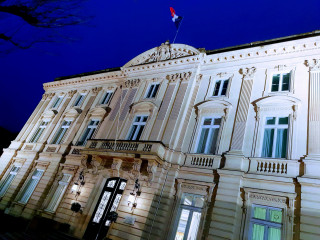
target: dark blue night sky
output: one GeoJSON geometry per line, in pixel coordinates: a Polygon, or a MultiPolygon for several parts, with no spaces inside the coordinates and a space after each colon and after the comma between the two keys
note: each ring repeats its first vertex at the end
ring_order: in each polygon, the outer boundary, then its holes
{"type": "Polygon", "coordinates": [[[59,29],[58,33],[77,41],[65,41],[54,43],[39,43],[26,50],[19,49],[7,54],[0,55],[1,70],[0,87],[0,126],[16,132],[20,130],[40,100],[43,93],[42,83],[53,81],[57,77],[121,66],[137,55],[168,40],[172,41],[175,34],[175,27],[171,19],[169,7],[174,7],[177,14],[184,17],[176,43],[183,43],[199,48],[214,49],[308,32],[320,29],[320,4],[319,0],[290,1],[286,0],[269,0],[262,1],[245,0],[241,1],[229,0],[221,1],[205,0],[181,0],[177,1],[131,0],[118,1],[102,0],[88,0],[83,6],[87,15],[94,18],[87,24],[59,29]]]}

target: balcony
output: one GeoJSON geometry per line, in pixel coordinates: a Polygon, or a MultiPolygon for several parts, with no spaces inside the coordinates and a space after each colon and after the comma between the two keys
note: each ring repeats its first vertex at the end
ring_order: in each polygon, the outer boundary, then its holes
{"type": "Polygon", "coordinates": [[[80,150],[81,152],[89,154],[97,154],[104,155],[106,152],[108,156],[112,152],[129,154],[150,155],[154,155],[163,160],[165,153],[165,147],[162,142],[156,141],[139,141],[117,140],[118,141],[112,140],[106,140],[92,139],[88,140],[84,149],[80,150]]]}
{"type": "Polygon", "coordinates": [[[219,168],[221,160],[221,156],[214,155],[198,154],[193,153],[195,154],[190,153],[192,154],[187,154],[186,160],[185,162],[185,166],[190,167],[200,168],[211,169],[215,169],[219,168]]]}

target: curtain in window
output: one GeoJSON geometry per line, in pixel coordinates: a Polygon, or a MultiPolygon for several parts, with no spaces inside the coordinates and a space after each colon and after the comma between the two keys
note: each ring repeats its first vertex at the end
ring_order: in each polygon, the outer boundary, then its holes
{"type": "Polygon", "coordinates": [[[272,157],[273,138],[274,136],[274,129],[265,129],[264,134],[262,150],[262,154],[260,155],[263,157],[272,157]]]}
{"type": "Polygon", "coordinates": [[[196,240],[199,226],[200,221],[201,217],[201,213],[199,212],[193,212],[192,218],[190,226],[187,240],[196,240]]]}
{"type": "Polygon", "coordinates": [[[209,146],[208,153],[213,154],[214,154],[216,149],[217,141],[219,130],[219,128],[215,128],[211,130],[213,131],[212,132],[210,142],[208,144],[209,146]]]}
{"type": "Polygon", "coordinates": [[[207,128],[203,128],[201,132],[201,133],[198,146],[197,151],[197,153],[204,153],[205,151],[206,144],[209,132],[209,129],[207,128]]]}
{"type": "Polygon", "coordinates": [[[185,209],[183,209],[181,213],[180,218],[178,225],[177,234],[176,232],[175,240],[183,240],[187,224],[189,216],[190,211],[185,209]]]}
{"type": "Polygon", "coordinates": [[[265,220],[266,218],[266,210],[267,212],[266,208],[256,207],[254,209],[254,218],[261,219],[265,220]]]}
{"type": "Polygon", "coordinates": [[[281,230],[278,228],[269,227],[268,232],[268,240],[281,240],[281,230]]]}
{"type": "Polygon", "coordinates": [[[253,224],[252,235],[252,240],[264,240],[264,233],[265,227],[263,225],[253,224]]]}
{"type": "Polygon", "coordinates": [[[10,174],[9,174],[2,184],[0,186],[0,196],[3,196],[9,187],[15,176],[16,175],[10,174]]]}
{"type": "Polygon", "coordinates": [[[278,129],[277,132],[277,138],[276,142],[275,157],[278,158],[284,158],[286,157],[287,141],[287,129],[278,129]]]}

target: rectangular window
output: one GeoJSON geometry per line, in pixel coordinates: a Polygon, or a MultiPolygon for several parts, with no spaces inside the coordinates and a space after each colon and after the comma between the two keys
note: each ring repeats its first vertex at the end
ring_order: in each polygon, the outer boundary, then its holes
{"type": "Polygon", "coordinates": [[[82,136],[77,144],[79,146],[84,146],[86,144],[87,140],[91,138],[93,135],[98,126],[99,122],[99,120],[90,120],[90,121],[87,127],[82,136]]]}
{"type": "Polygon", "coordinates": [[[9,173],[6,177],[6,178],[1,181],[0,184],[0,197],[2,197],[5,193],[7,191],[20,168],[21,167],[13,166],[12,166],[9,173]]]}
{"type": "Polygon", "coordinates": [[[199,153],[214,154],[216,150],[217,140],[219,132],[219,130],[221,122],[221,118],[204,118],[200,129],[196,153],[199,153]]]}
{"type": "Polygon", "coordinates": [[[18,202],[23,204],[27,203],[30,197],[35,189],[41,178],[43,174],[44,170],[42,170],[36,169],[33,173],[31,178],[28,181],[19,195],[18,202]]]}
{"type": "Polygon", "coordinates": [[[280,158],[286,158],[287,149],[288,127],[288,121],[289,121],[288,117],[267,117],[265,122],[262,149],[261,157],[280,158]]]}
{"type": "Polygon", "coordinates": [[[277,74],[273,74],[272,81],[271,92],[285,91],[289,91],[290,80],[291,74],[289,73],[279,73],[277,74]]]}
{"type": "Polygon", "coordinates": [[[60,104],[63,98],[63,96],[58,96],[53,103],[51,107],[52,108],[57,108],[60,104]]]}
{"type": "Polygon", "coordinates": [[[55,212],[66,190],[71,179],[72,175],[68,174],[63,174],[63,176],[61,180],[60,180],[56,189],[52,197],[51,198],[49,203],[45,211],[54,212],[55,212]]]}
{"type": "Polygon", "coordinates": [[[101,104],[105,105],[103,104],[109,104],[110,101],[112,97],[113,93],[112,91],[109,91],[105,93],[100,103],[101,104]]]}
{"type": "Polygon", "coordinates": [[[155,98],[160,85],[159,83],[154,83],[149,86],[151,87],[149,87],[146,95],[145,98],[155,98]]]}
{"type": "Polygon", "coordinates": [[[74,104],[75,107],[80,107],[82,104],[85,97],[85,95],[83,94],[79,94],[77,97],[77,98],[74,104]]]}
{"type": "Polygon", "coordinates": [[[250,230],[249,232],[250,240],[281,240],[282,224],[282,209],[267,206],[257,205],[252,205],[252,211],[250,219],[250,230]]]}
{"type": "Polygon", "coordinates": [[[226,80],[220,80],[216,81],[213,93],[213,96],[225,96],[228,88],[229,79],[224,79],[226,80]]]}
{"type": "Polygon", "coordinates": [[[176,228],[175,236],[175,240],[196,240],[199,228],[201,217],[202,207],[203,209],[204,203],[204,197],[200,195],[188,194],[183,194],[182,200],[180,206],[179,205],[178,220],[178,224],[176,228]]]}
{"type": "Polygon", "coordinates": [[[52,144],[60,144],[65,134],[69,128],[71,124],[71,121],[64,121],[62,125],[58,131],[52,142],[52,144]]]}
{"type": "Polygon", "coordinates": [[[41,123],[35,132],[30,140],[30,143],[36,143],[39,139],[46,127],[48,125],[48,121],[42,121],[41,123]]]}
{"type": "Polygon", "coordinates": [[[127,140],[139,140],[142,134],[144,128],[146,124],[147,118],[149,117],[145,116],[136,116],[136,117],[130,130],[129,134],[127,138],[127,140]]]}

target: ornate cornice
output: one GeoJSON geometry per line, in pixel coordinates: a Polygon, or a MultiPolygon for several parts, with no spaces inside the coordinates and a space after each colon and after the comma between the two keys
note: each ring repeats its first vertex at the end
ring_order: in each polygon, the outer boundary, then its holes
{"type": "Polygon", "coordinates": [[[138,87],[141,81],[140,79],[129,79],[131,80],[126,80],[124,83],[125,88],[131,88],[138,87]]]}
{"type": "Polygon", "coordinates": [[[310,68],[310,71],[320,71],[320,59],[314,59],[310,60],[307,60],[305,61],[305,65],[310,68]]]}
{"type": "Polygon", "coordinates": [[[176,80],[187,81],[189,80],[192,74],[192,72],[181,72],[183,73],[178,73],[167,75],[166,79],[167,78],[170,82],[175,82],[176,80]]]}
{"type": "Polygon", "coordinates": [[[100,91],[102,90],[102,87],[94,87],[96,88],[92,88],[92,90],[91,90],[93,94],[93,95],[97,95],[99,92],[100,91]]]}
{"type": "Polygon", "coordinates": [[[71,90],[69,91],[68,92],[68,98],[72,98],[73,96],[77,91],[78,90],[71,90]]]}
{"type": "Polygon", "coordinates": [[[239,70],[240,74],[244,75],[243,76],[243,79],[246,80],[252,80],[254,77],[256,70],[256,68],[254,67],[250,67],[252,68],[242,68],[239,70]]]}

